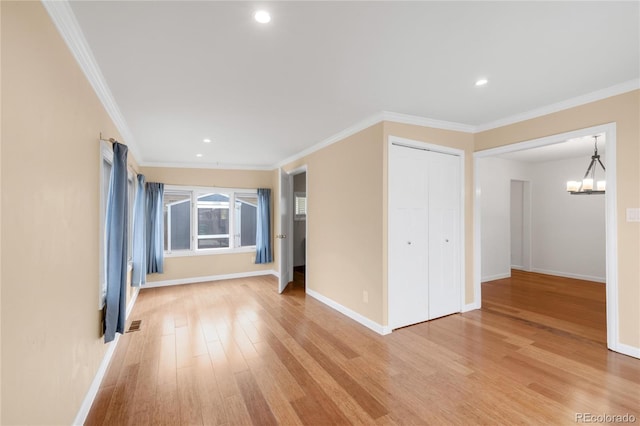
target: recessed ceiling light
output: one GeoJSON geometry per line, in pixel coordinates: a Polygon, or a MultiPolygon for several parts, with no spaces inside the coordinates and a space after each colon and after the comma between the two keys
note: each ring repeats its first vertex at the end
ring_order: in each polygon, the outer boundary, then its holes
{"type": "Polygon", "coordinates": [[[211,141],[211,139],[207,138],[203,139],[203,142],[206,143],[210,143],[211,141]]]}
{"type": "Polygon", "coordinates": [[[270,22],[271,18],[269,13],[268,12],[263,10],[260,10],[256,12],[255,11],[254,18],[257,22],[265,24],[269,22],[270,22]]]}
{"type": "Polygon", "coordinates": [[[487,84],[488,82],[488,80],[483,78],[482,79],[478,79],[475,84],[477,86],[483,86],[487,84]]]}
{"type": "Polygon", "coordinates": [[[196,153],[196,157],[201,158],[199,157],[203,157],[203,154],[198,153],[197,155],[196,153]]]}

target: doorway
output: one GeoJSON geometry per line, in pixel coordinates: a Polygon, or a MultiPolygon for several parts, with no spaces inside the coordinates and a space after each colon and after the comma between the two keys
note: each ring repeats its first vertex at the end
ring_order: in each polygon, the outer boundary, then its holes
{"type": "Polygon", "coordinates": [[[307,202],[307,197],[306,170],[293,176],[293,213],[292,236],[292,243],[293,287],[298,288],[305,289],[306,266],[306,239],[307,235],[306,224],[307,202]]]}
{"type": "Polygon", "coordinates": [[[280,176],[279,182],[280,194],[280,215],[279,219],[280,231],[276,238],[280,240],[279,251],[279,293],[283,293],[287,289],[301,288],[305,292],[308,274],[307,247],[308,234],[307,219],[308,204],[307,199],[307,166],[305,165],[287,172],[282,169],[279,170],[280,176]]]}
{"type": "MultiPolygon", "coordinates": [[[[584,137],[599,134],[604,134],[607,142],[607,154],[606,158],[607,180],[605,199],[606,221],[606,313],[607,347],[612,350],[620,352],[622,348],[618,338],[618,314],[617,243],[616,178],[616,128],[615,123],[610,123],[524,142],[481,151],[474,153],[476,176],[476,207],[474,217],[474,226],[476,242],[474,249],[474,259],[482,259],[481,230],[481,219],[483,200],[478,173],[478,160],[508,153],[558,144],[571,139],[584,137]]],[[[474,283],[476,303],[480,305],[482,272],[478,261],[474,273],[474,283]]],[[[564,181],[558,184],[563,185],[564,181]]]]}
{"type": "Polygon", "coordinates": [[[522,180],[511,180],[510,184],[510,226],[511,248],[511,269],[516,269],[526,271],[531,271],[531,197],[530,182],[522,180]]]}

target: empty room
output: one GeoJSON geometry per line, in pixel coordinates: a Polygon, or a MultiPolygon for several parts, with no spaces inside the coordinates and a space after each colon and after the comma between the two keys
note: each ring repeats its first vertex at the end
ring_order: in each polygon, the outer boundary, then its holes
{"type": "Polygon", "coordinates": [[[200,424],[204,425],[329,424],[532,424],[635,423],[640,421],[640,3],[623,1],[547,2],[223,1],[0,1],[0,425],[200,424]]]}

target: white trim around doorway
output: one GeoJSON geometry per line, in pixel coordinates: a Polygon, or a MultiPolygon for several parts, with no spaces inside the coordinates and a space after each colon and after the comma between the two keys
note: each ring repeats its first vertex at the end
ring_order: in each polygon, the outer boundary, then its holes
{"type": "Polygon", "coordinates": [[[561,143],[569,139],[587,136],[599,133],[605,133],[607,146],[606,167],[607,171],[606,210],[606,289],[607,345],[609,349],[618,352],[631,356],[638,357],[638,350],[621,343],[619,337],[618,299],[619,295],[618,286],[617,219],[616,155],[616,122],[596,126],[508,145],[480,151],[474,153],[474,180],[475,184],[474,221],[474,290],[475,304],[479,306],[481,302],[481,227],[480,215],[481,207],[481,190],[477,174],[478,164],[477,159],[496,156],[502,154],[561,143]]]}

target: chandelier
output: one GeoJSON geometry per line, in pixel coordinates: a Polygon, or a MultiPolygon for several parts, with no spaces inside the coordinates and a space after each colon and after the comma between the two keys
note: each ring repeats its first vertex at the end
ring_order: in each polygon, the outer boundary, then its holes
{"type": "Polygon", "coordinates": [[[598,136],[594,136],[595,142],[594,153],[591,157],[591,161],[581,182],[579,181],[567,181],[567,191],[573,195],[581,195],[604,194],[606,189],[606,181],[602,180],[596,181],[596,170],[598,163],[604,172],[606,171],[605,167],[600,159],[600,155],[598,154],[597,143],[598,136]],[[594,182],[597,184],[594,190],[594,182]]]}

